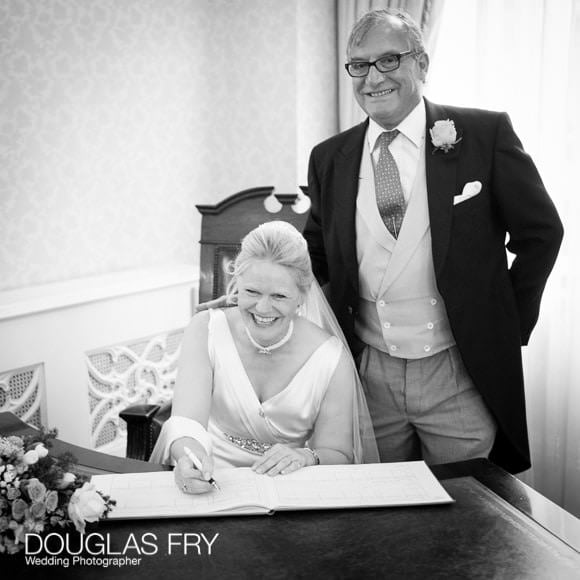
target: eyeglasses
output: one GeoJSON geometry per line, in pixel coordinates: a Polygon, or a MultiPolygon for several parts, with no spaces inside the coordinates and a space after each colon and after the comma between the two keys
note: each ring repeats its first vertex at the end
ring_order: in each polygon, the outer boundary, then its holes
{"type": "Polygon", "coordinates": [[[372,62],[357,61],[346,63],[345,66],[346,70],[351,77],[357,78],[367,76],[372,66],[374,66],[379,72],[384,73],[391,72],[399,68],[402,57],[417,53],[410,50],[397,54],[387,54],[372,62]]]}

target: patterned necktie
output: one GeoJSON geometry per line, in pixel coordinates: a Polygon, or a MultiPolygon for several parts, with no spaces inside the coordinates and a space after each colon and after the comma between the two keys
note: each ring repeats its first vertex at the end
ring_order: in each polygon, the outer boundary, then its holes
{"type": "Polygon", "coordinates": [[[398,129],[393,131],[384,132],[379,136],[380,152],[379,159],[375,169],[375,191],[379,212],[387,228],[396,240],[399,234],[405,213],[405,201],[400,180],[399,172],[395,161],[388,147],[399,133],[398,129]]]}

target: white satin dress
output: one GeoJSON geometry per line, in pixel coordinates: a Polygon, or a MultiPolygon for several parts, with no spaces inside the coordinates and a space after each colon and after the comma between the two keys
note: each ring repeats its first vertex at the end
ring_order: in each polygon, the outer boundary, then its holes
{"type": "Polygon", "coordinates": [[[261,404],[246,372],[234,342],[225,313],[221,310],[210,310],[208,330],[208,351],[214,374],[212,401],[208,429],[212,439],[215,468],[251,466],[259,455],[270,446],[279,443],[294,447],[303,447],[311,435],[324,397],[341,355],[343,347],[341,342],[334,336],[330,337],[316,349],[283,390],[261,404]]]}

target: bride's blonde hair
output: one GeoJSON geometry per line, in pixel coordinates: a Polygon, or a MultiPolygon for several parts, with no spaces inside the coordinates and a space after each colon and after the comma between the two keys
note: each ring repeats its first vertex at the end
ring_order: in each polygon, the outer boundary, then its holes
{"type": "Polygon", "coordinates": [[[243,238],[240,251],[230,269],[232,277],[227,287],[226,293],[229,302],[235,303],[237,299],[237,285],[239,276],[243,274],[252,263],[260,260],[269,261],[289,269],[301,293],[306,294],[312,284],[313,276],[311,263],[306,240],[294,226],[284,221],[271,221],[260,225],[250,232],[243,238]]]}

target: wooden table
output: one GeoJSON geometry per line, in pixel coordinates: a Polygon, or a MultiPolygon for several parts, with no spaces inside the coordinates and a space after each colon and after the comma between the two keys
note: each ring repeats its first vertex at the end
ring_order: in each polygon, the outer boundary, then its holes
{"type": "MultiPolygon", "coordinates": [[[[265,516],[225,517],[157,520],[103,521],[86,529],[93,534],[89,548],[95,552],[97,543],[107,544],[105,555],[92,556],[85,551],[85,565],[72,565],[72,555],[69,567],[27,564],[24,555],[0,558],[0,570],[12,569],[27,578],[149,578],[244,579],[309,578],[470,579],[580,579],[580,521],[487,460],[479,459],[460,463],[432,466],[432,470],[455,501],[452,505],[417,507],[288,512],[265,516]],[[124,557],[140,562],[117,567],[111,559],[124,557]],[[106,559],[110,566],[103,568],[89,558],[106,559]]],[[[160,467],[131,460],[123,460],[81,449],[84,469],[96,471],[141,471],[160,467]]],[[[15,434],[14,423],[0,413],[0,434],[9,422],[15,434]]],[[[78,546],[78,536],[69,532],[70,545],[78,546]]]]}

